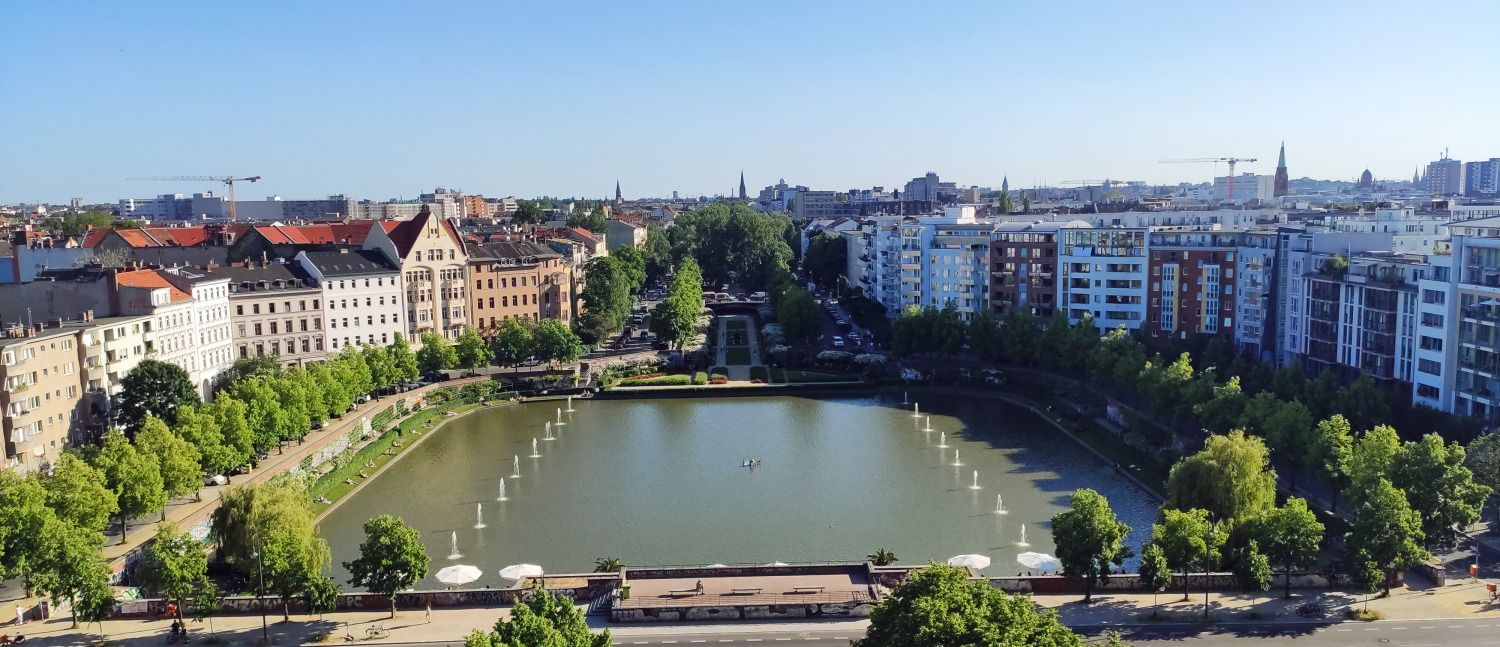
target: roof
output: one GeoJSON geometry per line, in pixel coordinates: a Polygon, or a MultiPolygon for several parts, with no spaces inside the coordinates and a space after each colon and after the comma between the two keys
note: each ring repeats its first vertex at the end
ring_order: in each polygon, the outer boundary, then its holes
{"type": "Polygon", "coordinates": [[[532,241],[524,240],[516,241],[499,241],[478,245],[469,245],[470,261],[480,262],[504,259],[509,259],[524,263],[530,262],[534,263],[535,259],[550,258],[562,258],[562,256],[549,247],[532,241]]]}
{"type": "Polygon", "coordinates": [[[375,250],[350,250],[346,252],[336,251],[304,252],[301,254],[322,274],[327,277],[351,276],[398,273],[398,269],[387,261],[384,255],[375,250]]]}
{"type": "Polygon", "coordinates": [[[190,295],[170,283],[160,270],[133,270],[120,272],[115,275],[116,285],[123,287],[129,287],[149,289],[156,289],[165,288],[170,289],[172,302],[186,301],[191,299],[190,295]]]}
{"type": "MultiPolygon", "coordinates": [[[[395,245],[399,255],[404,259],[427,226],[430,219],[434,217],[431,212],[429,207],[424,205],[419,213],[410,220],[393,222],[383,221],[381,223],[395,245]]],[[[442,228],[451,238],[455,245],[463,247],[463,239],[450,221],[443,219],[441,223],[442,228]]]]}
{"type": "Polygon", "coordinates": [[[287,225],[277,224],[259,226],[252,228],[273,245],[326,245],[339,244],[362,245],[375,225],[374,221],[356,221],[349,223],[328,223],[297,225],[287,225]]]}
{"type": "Polygon", "coordinates": [[[93,248],[100,244],[112,233],[128,245],[135,248],[183,247],[205,246],[212,243],[214,234],[220,230],[206,226],[197,227],[156,227],[134,228],[99,228],[90,230],[83,243],[84,248],[93,248]]]}
{"type": "Polygon", "coordinates": [[[1007,222],[999,223],[994,228],[996,232],[1054,232],[1063,228],[1088,227],[1089,223],[1079,220],[1071,220],[1069,221],[1059,221],[1007,222]]]}
{"type": "Polygon", "coordinates": [[[204,270],[205,274],[218,278],[228,278],[231,282],[231,292],[239,294],[252,291],[286,291],[317,288],[300,266],[273,262],[265,264],[218,266],[204,270]],[[266,282],[265,286],[261,287],[261,282],[266,282]]]}

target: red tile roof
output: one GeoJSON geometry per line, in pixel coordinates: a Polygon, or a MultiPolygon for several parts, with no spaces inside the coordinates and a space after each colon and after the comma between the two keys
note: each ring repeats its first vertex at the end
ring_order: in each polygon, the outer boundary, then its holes
{"type": "Polygon", "coordinates": [[[112,232],[128,245],[137,248],[160,247],[192,247],[210,244],[213,235],[218,230],[201,227],[151,227],[135,229],[127,228],[104,228],[91,230],[82,244],[86,248],[91,248],[101,244],[112,232]]]}
{"type": "MultiPolygon", "coordinates": [[[[415,243],[427,226],[429,219],[436,217],[431,214],[430,209],[424,206],[420,212],[410,220],[392,222],[383,220],[381,224],[395,245],[400,257],[405,258],[415,243]]],[[[450,221],[444,218],[441,222],[442,229],[449,235],[455,245],[463,248],[463,238],[450,221]]]]}
{"type": "Polygon", "coordinates": [[[179,302],[191,299],[190,295],[173,285],[156,270],[135,270],[120,272],[115,275],[117,286],[154,289],[169,288],[172,302],[179,302]]]}
{"type": "Polygon", "coordinates": [[[350,223],[332,223],[301,225],[270,225],[254,227],[255,231],[263,236],[272,244],[305,245],[318,245],[341,244],[362,245],[375,224],[370,221],[357,221],[350,223]]]}

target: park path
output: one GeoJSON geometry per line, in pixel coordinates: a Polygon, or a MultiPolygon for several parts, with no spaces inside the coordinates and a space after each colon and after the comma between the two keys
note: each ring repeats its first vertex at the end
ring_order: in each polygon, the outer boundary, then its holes
{"type": "Polygon", "coordinates": [[[718,342],[716,346],[716,361],[715,366],[725,367],[728,379],[732,382],[749,382],[751,378],[750,372],[751,366],[762,365],[759,345],[758,332],[754,327],[754,322],[752,318],[744,315],[730,315],[716,318],[716,326],[718,342]],[[730,321],[744,321],[746,327],[745,336],[750,356],[750,364],[738,365],[728,364],[727,357],[728,325],[730,321]]]}

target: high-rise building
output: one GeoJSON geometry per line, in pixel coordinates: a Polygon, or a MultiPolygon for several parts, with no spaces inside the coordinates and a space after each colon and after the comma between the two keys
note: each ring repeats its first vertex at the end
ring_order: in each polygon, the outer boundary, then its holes
{"type": "Polygon", "coordinates": [[[1148,227],[1089,227],[1061,229],[1058,264],[1062,272],[1058,285],[1057,307],[1064,308],[1070,323],[1078,324],[1088,315],[1101,332],[1122,326],[1134,331],[1142,326],[1146,317],[1146,283],[1150,278],[1148,266],[1148,227]]]}
{"type": "Polygon", "coordinates": [[[1462,163],[1458,160],[1448,158],[1445,153],[1444,158],[1429,163],[1422,179],[1422,188],[1432,193],[1440,195],[1456,195],[1460,193],[1462,188],[1462,163]]]}
{"type": "MultiPolygon", "coordinates": [[[[1234,275],[1236,252],[1239,240],[1238,232],[1189,228],[1166,228],[1150,232],[1150,284],[1146,286],[1148,295],[1146,333],[1151,339],[1162,340],[1174,338],[1184,339],[1199,335],[1219,335],[1233,341],[1235,334],[1235,304],[1234,275]]],[[[1116,289],[1139,290],[1140,279],[1113,279],[1116,289]]]]}
{"type": "Polygon", "coordinates": [[[1288,188],[1289,178],[1286,163],[1284,142],[1282,142],[1279,155],[1278,164],[1275,173],[1273,191],[1273,197],[1282,197],[1288,195],[1288,188]]]}
{"type": "Polygon", "coordinates": [[[998,315],[1003,316],[1013,311],[1028,311],[1043,321],[1051,317],[1055,306],[1057,273],[1057,234],[1064,228],[1086,227],[1087,223],[1075,220],[1066,222],[1008,222],[997,225],[991,235],[990,252],[990,308],[998,315]]]}
{"type": "Polygon", "coordinates": [[[1486,161],[1469,162],[1464,164],[1463,193],[1467,196],[1494,196],[1500,193],[1500,158],[1491,158],[1486,161]]]}

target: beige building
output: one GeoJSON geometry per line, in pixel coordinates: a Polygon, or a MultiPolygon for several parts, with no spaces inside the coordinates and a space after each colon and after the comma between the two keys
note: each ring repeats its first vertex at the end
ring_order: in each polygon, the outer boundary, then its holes
{"type": "Polygon", "coordinates": [[[276,356],[283,365],[299,366],[326,357],[324,330],[323,297],[321,291],[299,266],[276,262],[251,262],[205,270],[206,275],[228,278],[231,327],[236,358],[276,356]]]}
{"type": "Polygon", "coordinates": [[[77,326],[63,326],[61,320],[51,320],[46,323],[27,328],[15,326],[5,332],[5,337],[0,345],[0,376],[5,387],[0,393],[0,403],[3,407],[5,469],[23,473],[30,473],[45,469],[56,460],[77,427],[82,427],[80,405],[84,385],[77,326]]]}
{"type": "Polygon", "coordinates": [[[470,246],[468,263],[470,280],[469,295],[474,326],[482,331],[493,330],[507,319],[518,318],[534,321],[545,318],[572,321],[571,268],[560,254],[547,246],[530,241],[505,241],[470,246]]]}
{"type": "Polygon", "coordinates": [[[456,340],[469,321],[467,295],[467,256],[461,235],[452,223],[424,208],[416,217],[406,221],[381,223],[389,238],[374,245],[400,266],[405,304],[408,341],[417,344],[421,333],[431,331],[449,340],[456,340]]]}

